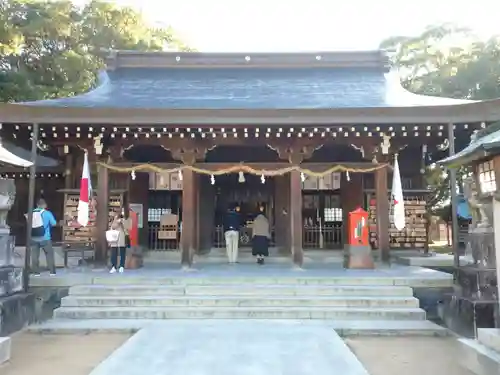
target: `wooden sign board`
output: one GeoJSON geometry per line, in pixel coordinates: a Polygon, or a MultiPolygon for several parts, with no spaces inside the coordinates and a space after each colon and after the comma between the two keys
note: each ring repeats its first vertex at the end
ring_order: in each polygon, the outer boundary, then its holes
{"type": "Polygon", "coordinates": [[[341,173],[332,173],[321,177],[306,176],[305,180],[302,185],[302,190],[336,190],[340,189],[341,173]]]}
{"type": "Polygon", "coordinates": [[[176,229],[174,230],[160,230],[158,233],[158,239],[163,240],[176,240],[177,238],[177,231],[176,229]]]}
{"type": "Polygon", "coordinates": [[[149,190],[171,190],[178,191],[183,189],[183,185],[178,172],[162,173],[151,172],[149,179],[149,190]]]}

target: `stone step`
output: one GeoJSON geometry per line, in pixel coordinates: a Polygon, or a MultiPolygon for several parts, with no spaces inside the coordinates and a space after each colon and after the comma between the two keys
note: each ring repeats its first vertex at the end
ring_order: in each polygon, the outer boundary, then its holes
{"type": "Polygon", "coordinates": [[[127,306],[134,307],[154,307],[158,306],[177,307],[193,306],[216,307],[306,307],[394,307],[419,307],[419,301],[413,297],[347,297],[319,296],[299,297],[293,296],[285,297],[278,295],[262,297],[242,296],[174,296],[170,297],[160,296],[72,296],[64,297],[61,302],[61,306],[66,307],[98,307],[102,306],[111,307],[127,306]]]}
{"type": "Polygon", "coordinates": [[[500,354],[500,328],[480,328],[477,330],[478,334],[478,342],[488,348],[500,354]]]}
{"type": "Polygon", "coordinates": [[[345,286],[297,285],[269,285],[256,284],[252,285],[189,285],[185,286],[175,285],[82,285],[70,287],[69,296],[134,296],[138,295],[165,296],[194,295],[192,296],[226,296],[230,295],[249,296],[273,296],[277,295],[284,296],[359,296],[363,297],[378,296],[405,296],[409,297],[413,296],[413,291],[411,287],[397,286],[345,286]]]}
{"type": "Polygon", "coordinates": [[[476,340],[462,338],[458,340],[460,344],[460,350],[458,358],[462,367],[466,368],[474,374],[479,375],[487,375],[500,374],[500,353],[497,352],[483,345],[476,340]]]}
{"type": "Polygon", "coordinates": [[[60,307],[54,311],[54,318],[59,319],[322,319],[362,320],[425,320],[426,315],[424,310],[417,308],[378,308],[318,307],[204,307],[60,307]]]}
{"type": "MultiPolygon", "coordinates": [[[[303,319],[302,324],[323,324],[333,329],[340,335],[346,337],[355,336],[447,336],[451,334],[447,329],[429,321],[421,320],[416,321],[386,320],[340,320],[324,321],[314,320],[304,321],[303,319]]],[[[58,334],[87,334],[96,332],[101,333],[134,333],[147,326],[159,323],[177,325],[177,322],[183,322],[183,320],[174,320],[162,321],[147,319],[55,319],[48,321],[28,326],[26,331],[35,333],[58,334]]],[[[283,321],[274,320],[277,324],[281,324],[283,321]]],[[[225,320],[218,320],[223,324],[225,320]]],[[[291,319],[286,322],[293,322],[291,319]]]]}
{"type": "Polygon", "coordinates": [[[0,337],[0,365],[1,365],[9,361],[11,357],[11,338],[9,337],[0,337]]]}
{"type": "MultiPolygon", "coordinates": [[[[160,285],[166,285],[185,286],[194,285],[217,286],[226,286],[230,285],[239,286],[255,286],[256,284],[267,285],[306,285],[311,286],[315,285],[324,286],[399,286],[423,287],[428,286],[438,287],[443,286],[447,287],[452,285],[451,278],[432,278],[428,277],[416,278],[408,278],[408,276],[388,276],[380,275],[372,277],[367,276],[368,272],[359,271],[359,278],[353,272],[350,276],[326,277],[316,277],[298,276],[305,271],[297,270],[295,277],[274,275],[254,277],[256,276],[214,277],[210,276],[198,277],[196,271],[191,272],[189,276],[179,277],[157,277],[137,276],[126,273],[123,275],[113,275],[114,277],[107,275],[103,277],[93,277],[90,283],[96,285],[145,285],[149,286],[160,285]]],[[[37,282],[37,277],[33,279],[37,282]]]]}

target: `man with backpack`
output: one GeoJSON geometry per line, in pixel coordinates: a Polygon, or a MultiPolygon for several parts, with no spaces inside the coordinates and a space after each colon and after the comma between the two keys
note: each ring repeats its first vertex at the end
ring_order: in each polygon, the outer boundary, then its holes
{"type": "Polygon", "coordinates": [[[32,273],[36,276],[40,276],[39,257],[40,259],[40,251],[42,248],[45,254],[48,268],[51,276],[56,274],[54,250],[52,245],[51,234],[51,228],[57,225],[55,218],[51,211],[47,210],[47,205],[44,199],[39,199],[37,206],[33,211],[32,230],[31,228],[32,240],[31,244],[32,254],[32,273]]]}

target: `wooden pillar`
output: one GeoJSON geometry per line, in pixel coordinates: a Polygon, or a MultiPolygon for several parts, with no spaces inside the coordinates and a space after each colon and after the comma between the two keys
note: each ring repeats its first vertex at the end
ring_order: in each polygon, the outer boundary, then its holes
{"type": "Polygon", "coordinates": [[[64,174],[65,182],[64,188],[67,189],[72,189],[74,186],[73,162],[73,155],[71,154],[66,154],[65,157],[65,170],[64,174]]]}
{"type": "Polygon", "coordinates": [[[187,169],[183,171],[182,211],[182,222],[181,245],[181,263],[183,267],[188,268],[192,266],[194,251],[194,237],[196,234],[196,226],[195,221],[196,209],[195,205],[196,201],[196,190],[194,182],[195,178],[194,172],[187,169]]]}
{"type": "Polygon", "coordinates": [[[148,243],[148,205],[149,183],[149,174],[145,173],[138,172],[136,175],[136,181],[131,181],[128,193],[129,198],[128,200],[128,204],[133,203],[141,203],[143,208],[142,212],[138,213],[142,216],[143,228],[138,230],[139,232],[139,245],[144,245],[142,246],[147,247],[148,243]]]}
{"type": "Polygon", "coordinates": [[[303,244],[302,240],[303,234],[302,209],[302,185],[299,171],[292,171],[290,174],[290,225],[291,229],[290,234],[290,245],[293,261],[295,265],[301,267],[303,264],[303,244]]]}
{"type": "Polygon", "coordinates": [[[200,234],[201,236],[200,227],[200,196],[199,192],[201,184],[201,176],[195,173],[193,175],[193,192],[194,198],[193,196],[194,204],[193,202],[194,210],[194,228],[193,245],[192,245],[194,252],[198,253],[200,249],[200,234]]]}
{"type": "Polygon", "coordinates": [[[290,208],[290,199],[289,195],[290,185],[288,181],[288,175],[275,177],[275,222],[274,226],[275,234],[275,246],[282,252],[289,251],[288,231],[290,227],[288,220],[290,208]]]}
{"type": "Polygon", "coordinates": [[[208,252],[213,246],[213,236],[215,220],[215,195],[216,193],[214,185],[211,185],[208,176],[198,175],[198,195],[198,220],[199,246],[198,250],[201,252],[208,252]]]}
{"type": "Polygon", "coordinates": [[[97,169],[97,195],[96,230],[97,231],[96,236],[97,240],[96,245],[96,261],[107,262],[107,244],[105,232],[108,230],[109,220],[109,170],[105,167],[99,165],[97,169]]]}
{"type": "Polygon", "coordinates": [[[390,242],[389,231],[390,227],[389,218],[389,208],[388,185],[388,178],[387,167],[378,169],[375,173],[375,188],[377,211],[377,230],[378,248],[380,251],[382,261],[387,262],[390,258],[390,242]]]}
{"type": "Polygon", "coordinates": [[[351,173],[349,182],[345,173],[342,173],[341,177],[340,194],[343,217],[343,245],[347,244],[348,234],[348,227],[347,223],[350,212],[360,207],[363,207],[363,173],[351,173]]]}

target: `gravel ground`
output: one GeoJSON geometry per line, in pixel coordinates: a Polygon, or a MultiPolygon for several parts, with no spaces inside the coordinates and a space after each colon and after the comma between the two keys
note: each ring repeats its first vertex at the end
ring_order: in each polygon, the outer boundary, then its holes
{"type": "Polygon", "coordinates": [[[463,368],[457,363],[458,357],[458,345],[455,338],[419,337],[357,337],[345,339],[347,344],[360,360],[371,375],[413,375],[432,374],[473,375],[473,373],[463,368]]]}
{"type": "Polygon", "coordinates": [[[60,375],[87,375],[103,360],[128,339],[131,335],[123,334],[55,335],[46,335],[30,333],[19,333],[12,336],[12,348],[11,361],[0,367],[0,375],[31,375],[35,374],[60,375]]]}

